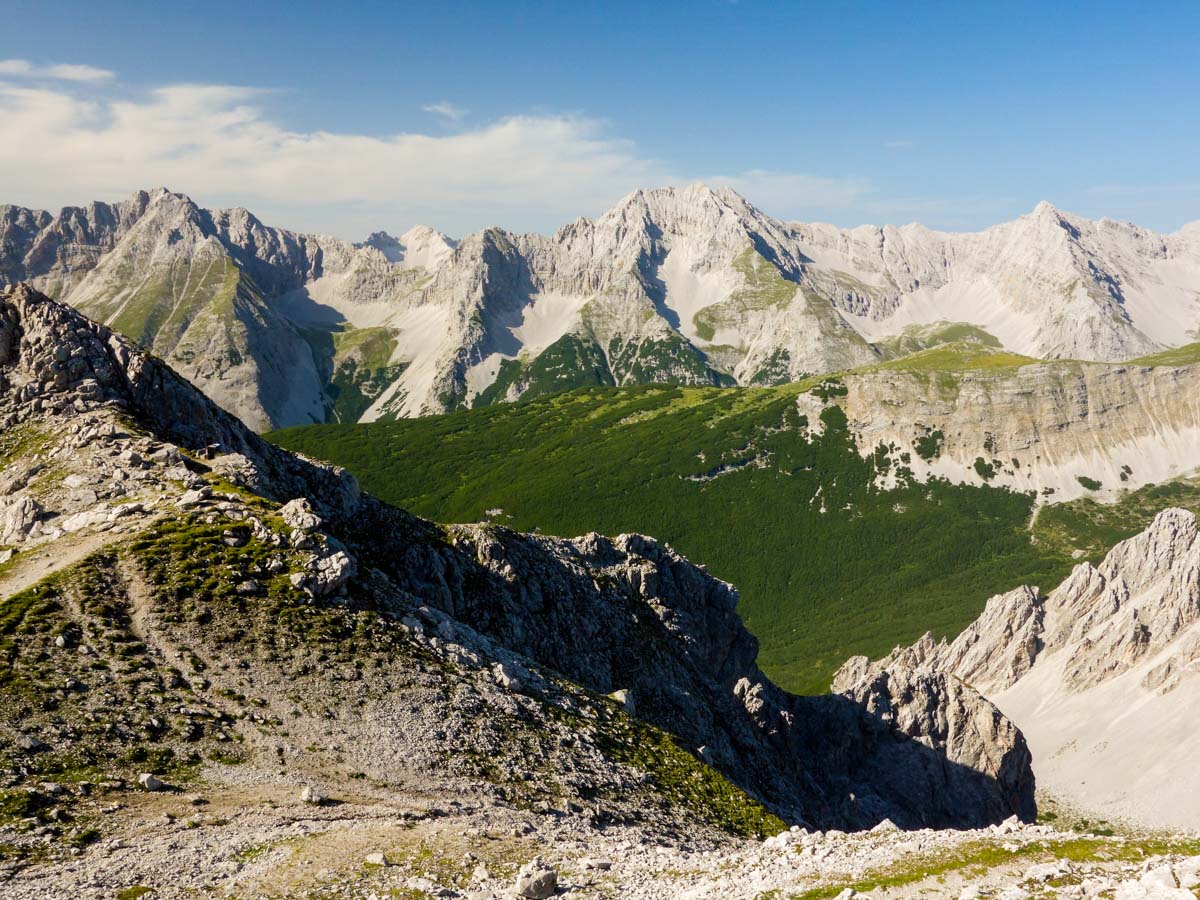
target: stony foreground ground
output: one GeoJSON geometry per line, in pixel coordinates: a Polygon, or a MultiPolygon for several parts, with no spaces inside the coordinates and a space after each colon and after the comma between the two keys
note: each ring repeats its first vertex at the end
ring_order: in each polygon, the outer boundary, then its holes
{"type": "MultiPolygon", "coordinates": [[[[731,840],[700,828],[694,836],[655,833],[640,827],[594,827],[583,810],[548,805],[521,810],[468,788],[450,796],[436,786],[401,794],[361,782],[330,786],[298,783],[288,777],[215,766],[204,781],[149,793],[135,785],[99,790],[82,802],[100,826],[102,839],[25,868],[0,870],[0,895],[11,898],[258,897],[354,898],[429,897],[503,898],[514,897],[758,898],[877,897],[1043,897],[1184,898],[1200,896],[1200,836],[1102,833],[1012,822],[981,830],[900,832],[886,823],[866,833],[788,831],[762,841],[731,840]]],[[[19,825],[2,829],[0,844],[29,838],[19,825]]]]}

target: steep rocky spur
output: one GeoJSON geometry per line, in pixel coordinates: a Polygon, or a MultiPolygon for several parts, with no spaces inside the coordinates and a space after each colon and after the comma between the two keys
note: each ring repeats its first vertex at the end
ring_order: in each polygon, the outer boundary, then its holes
{"type": "Polygon", "coordinates": [[[668,831],[696,818],[712,833],[767,834],[785,825],[864,828],[888,819],[903,826],[979,825],[1034,813],[1028,752],[1020,735],[980,696],[942,679],[896,669],[861,698],[788,696],[755,667],[756,643],[735,617],[736,591],[647,537],[585,537],[569,541],[480,526],[441,528],[364,496],[346,473],[303,460],[267,444],[150,354],[24,285],[0,294],[0,367],[4,616],[0,624],[5,711],[0,723],[5,808],[18,810],[8,829],[21,862],[95,842],[108,806],[119,805],[141,768],[144,785],[206,783],[287,785],[322,779],[381,799],[390,791],[424,791],[474,804],[566,804],[601,829],[651,822],[668,831]]]}

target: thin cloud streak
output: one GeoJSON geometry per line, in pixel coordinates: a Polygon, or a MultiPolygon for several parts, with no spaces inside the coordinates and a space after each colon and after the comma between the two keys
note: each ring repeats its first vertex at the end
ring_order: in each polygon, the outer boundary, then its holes
{"type": "Polygon", "coordinates": [[[28,79],[57,80],[76,82],[103,82],[115,78],[115,72],[87,65],[58,63],[42,65],[36,65],[25,59],[0,60],[0,77],[12,77],[28,79]]]}
{"type": "Polygon", "coordinates": [[[441,101],[422,106],[423,111],[430,113],[448,122],[456,124],[459,122],[468,114],[469,110],[461,108],[447,101],[441,101]]]}

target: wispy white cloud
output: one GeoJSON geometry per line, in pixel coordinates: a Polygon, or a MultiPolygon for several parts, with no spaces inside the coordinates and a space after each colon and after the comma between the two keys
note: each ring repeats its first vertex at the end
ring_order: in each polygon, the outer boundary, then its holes
{"type": "Polygon", "coordinates": [[[450,123],[458,123],[470,112],[447,101],[440,101],[438,102],[429,104],[422,107],[424,111],[432,114],[450,123]]]}
{"type": "MultiPolygon", "coordinates": [[[[445,134],[406,132],[383,136],[285,129],[261,107],[267,92],[243,87],[215,85],[170,85],[132,96],[117,85],[98,94],[93,86],[7,79],[0,74],[0,201],[46,208],[125,196],[137,189],[165,185],[211,205],[245,205],[275,224],[356,237],[378,228],[401,229],[419,221],[459,234],[488,225],[547,231],[582,214],[596,215],[634,188],[693,182],[701,173],[687,172],[650,157],[598,120],[576,115],[515,115],[445,134]]],[[[704,180],[729,185],[769,212],[782,215],[857,215],[868,207],[869,186],[864,180],[755,169],[704,180]]],[[[0,73],[20,75],[11,60],[0,73]]],[[[444,117],[461,109],[437,109],[444,117]]]]}
{"type": "Polygon", "coordinates": [[[115,73],[109,70],[87,65],[73,64],[54,64],[35,70],[35,74],[48,78],[82,82],[99,81],[105,81],[113,78],[115,73]]]}
{"type": "Polygon", "coordinates": [[[916,141],[911,139],[903,138],[896,138],[883,141],[883,146],[887,149],[909,149],[916,146],[916,141]]]}
{"type": "Polygon", "coordinates": [[[0,77],[13,77],[27,79],[45,79],[78,82],[101,82],[113,79],[115,72],[87,65],[57,63],[37,65],[23,59],[0,60],[0,77]]]}
{"type": "Polygon", "coordinates": [[[263,113],[259,91],[230,86],[181,85],[159,88],[140,98],[97,98],[47,86],[0,84],[0,199],[50,207],[124,195],[140,187],[164,185],[188,192],[207,203],[241,203],[288,225],[355,235],[367,228],[398,227],[421,220],[457,232],[490,224],[543,229],[571,219],[583,211],[598,211],[634,187],[673,180],[664,166],[639,154],[631,142],[610,135],[599,121],[574,116],[510,116],[478,128],[447,135],[404,133],[386,136],[285,129],[263,113]]]}

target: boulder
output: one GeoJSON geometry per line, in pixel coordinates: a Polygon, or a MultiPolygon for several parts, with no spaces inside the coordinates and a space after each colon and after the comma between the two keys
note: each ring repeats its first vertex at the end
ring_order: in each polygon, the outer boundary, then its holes
{"type": "Polygon", "coordinates": [[[636,714],[636,705],[631,692],[629,689],[620,689],[609,694],[608,697],[621,706],[627,714],[632,715],[636,714]]]}
{"type": "Polygon", "coordinates": [[[514,887],[517,897],[526,898],[530,900],[544,900],[554,895],[557,891],[557,872],[543,861],[541,857],[536,858],[520,868],[514,887]]]}
{"type": "Polygon", "coordinates": [[[492,666],[493,678],[497,685],[511,691],[519,691],[523,687],[522,682],[518,674],[511,666],[501,662],[497,662],[492,666]]]}
{"type": "Polygon", "coordinates": [[[338,551],[330,556],[319,559],[315,563],[310,589],[318,596],[325,596],[339,592],[357,573],[357,567],[353,558],[344,551],[338,551]]]}
{"type": "Polygon", "coordinates": [[[29,497],[21,497],[0,515],[0,544],[16,544],[22,542],[28,535],[41,516],[43,511],[41,504],[29,497]]]}
{"type": "Polygon", "coordinates": [[[245,532],[229,529],[222,531],[222,541],[225,546],[232,548],[239,548],[244,546],[249,542],[249,537],[245,532]]]}
{"type": "Polygon", "coordinates": [[[22,734],[17,737],[15,742],[18,749],[26,753],[35,753],[44,751],[49,749],[48,745],[33,735],[22,734]]]}
{"type": "Polygon", "coordinates": [[[258,467],[255,462],[245,455],[234,452],[219,456],[211,465],[212,471],[232,484],[254,491],[260,491],[262,487],[262,478],[258,467]]]}
{"type": "Polygon", "coordinates": [[[183,493],[176,501],[176,505],[181,508],[191,508],[199,505],[207,500],[211,497],[211,490],[207,487],[197,489],[189,490],[183,493]]]}
{"type": "Polygon", "coordinates": [[[1193,890],[1200,886],[1200,856],[1193,856],[1182,861],[1176,865],[1175,871],[1181,888],[1193,890]]]}
{"type": "Polygon", "coordinates": [[[1163,863],[1147,869],[1139,879],[1140,886],[1154,890],[1173,890],[1180,887],[1175,871],[1169,863],[1163,863]]]}
{"type": "Polygon", "coordinates": [[[287,525],[303,532],[308,532],[319,528],[322,523],[321,517],[317,515],[308,499],[302,497],[291,500],[279,509],[279,513],[287,525]]]}

